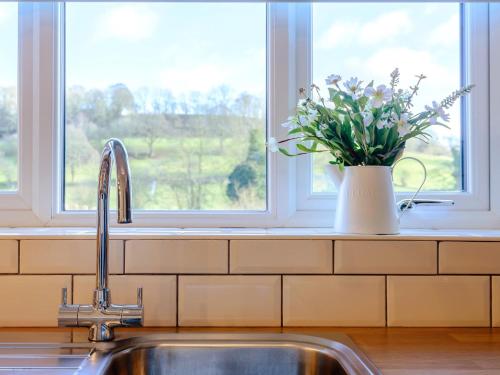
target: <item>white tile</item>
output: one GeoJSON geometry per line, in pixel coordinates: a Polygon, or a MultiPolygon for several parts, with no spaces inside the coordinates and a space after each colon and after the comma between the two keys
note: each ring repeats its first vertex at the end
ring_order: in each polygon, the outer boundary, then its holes
{"type": "Polygon", "coordinates": [[[370,241],[340,240],[334,242],[335,266],[335,273],[348,274],[435,274],[437,271],[437,243],[434,241],[370,241]]]}
{"type": "Polygon", "coordinates": [[[439,272],[446,274],[500,274],[500,242],[441,242],[439,245],[439,272]]]}
{"type": "Polygon", "coordinates": [[[423,326],[466,327],[482,327],[489,326],[490,320],[490,296],[489,277],[485,276],[389,276],[387,290],[388,326],[397,326],[419,327],[423,326]]]}
{"type": "Polygon", "coordinates": [[[179,276],[179,325],[184,326],[281,326],[281,283],[280,276],[179,276]]]}
{"type": "MultiPolygon", "coordinates": [[[[20,243],[20,273],[37,274],[92,274],[96,272],[96,240],[22,240],[20,243]]],[[[123,241],[119,240],[110,240],[109,259],[109,269],[110,273],[123,273],[123,241]]]]}
{"type": "Polygon", "coordinates": [[[500,327],[500,276],[492,276],[492,326],[495,327],[500,327]]]}
{"type": "Polygon", "coordinates": [[[224,240],[128,240],[126,243],[125,268],[127,273],[228,273],[228,241],[224,240]]]}
{"type": "Polygon", "coordinates": [[[57,322],[58,308],[61,301],[61,289],[65,286],[68,290],[68,294],[71,295],[71,276],[55,275],[2,275],[0,278],[0,301],[4,302],[0,310],[0,327],[57,327],[57,322]]]}
{"type": "Polygon", "coordinates": [[[232,240],[230,243],[230,273],[267,274],[307,273],[316,274],[332,273],[332,241],[328,240],[232,240]]]}
{"type": "Polygon", "coordinates": [[[385,326],[385,276],[284,276],[283,285],[283,326],[385,326]]]}
{"type": "Polygon", "coordinates": [[[19,256],[18,247],[18,241],[14,240],[0,240],[0,273],[18,273],[18,254],[19,256]]]}
{"type": "MultiPolygon", "coordinates": [[[[111,297],[112,303],[121,304],[136,304],[137,300],[137,287],[143,287],[144,323],[145,326],[176,326],[176,277],[168,275],[111,275],[109,278],[109,288],[111,292],[111,297]]],[[[95,277],[91,276],[74,276],[74,303],[91,303],[93,292],[95,288],[95,277]]]]}

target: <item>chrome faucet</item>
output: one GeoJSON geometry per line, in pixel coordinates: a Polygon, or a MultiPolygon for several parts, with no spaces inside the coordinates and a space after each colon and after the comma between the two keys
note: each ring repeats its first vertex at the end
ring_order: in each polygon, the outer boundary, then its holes
{"type": "Polygon", "coordinates": [[[63,287],[62,294],[62,303],[59,308],[58,323],[60,327],[89,327],[89,341],[108,341],[114,339],[114,328],[122,326],[135,327],[143,325],[142,287],[137,289],[137,305],[117,305],[111,303],[110,291],[108,287],[108,261],[109,239],[109,203],[110,179],[113,160],[116,164],[117,176],[118,204],[118,223],[122,224],[131,223],[131,178],[126,150],[122,142],[117,139],[111,139],[106,142],[102,154],[98,181],[97,224],[97,259],[96,288],[93,294],[93,303],[89,305],[83,305],[67,304],[67,290],[63,287]]]}

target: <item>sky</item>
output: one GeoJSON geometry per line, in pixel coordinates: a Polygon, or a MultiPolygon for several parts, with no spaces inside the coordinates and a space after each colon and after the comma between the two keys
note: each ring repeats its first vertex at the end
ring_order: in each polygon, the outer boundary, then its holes
{"type": "MultiPolygon", "coordinates": [[[[263,3],[183,3],[91,3],[67,3],[66,8],[66,85],[103,88],[116,83],[126,83],[133,91],[145,86],[171,90],[176,96],[193,91],[207,92],[218,85],[229,85],[236,93],[245,91],[264,97],[266,85],[266,9],[263,3]]],[[[418,109],[433,100],[439,100],[460,85],[459,4],[380,3],[376,4],[318,3],[313,5],[313,81],[322,86],[327,74],[336,73],[346,78],[357,76],[366,81],[387,82],[390,71],[399,66],[402,76],[402,86],[410,86],[416,74],[423,73],[430,78],[423,82],[421,93],[415,104],[418,109]]],[[[15,2],[0,3],[0,85],[14,85],[16,81],[17,53],[17,23],[15,2]]],[[[458,136],[459,123],[452,132],[458,136]]],[[[458,116],[458,106],[453,114],[458,116]]]]}
{"type": "MultiPolygon", "coordinates": [[[[400,88],[407,88],[415,83],[415,75],[423,73],[427,78],[422,82],[420,91],[414,102],[417,113],[434,100],[439,101],[461,86],[460,69],[460,5],[456,3],[438,4],[425,4],[405,3],[363,4],[353,9],[352,5],[334,3],[328,4],[322,3],[313,5],[313,80],[319,85],[324,87],[324,78],[330,74],[339,74],[346,79],[357,76],[367,84],[373,79],[375,84],[388,84],[390,79],[389,74],[396,67],[400,68],[401,78],[400,88]]],[[[453,129],[451,135],[460,136],[460,106],[455,106],[451,112],[452,116],[450,123],[453,129]]],[[[450,136],[450,131],[445,129],[437,135],[450,136]]]]}
{"type": "Polygon", "coordinates": [[[142,4],[124,3],[120,4],[68,3],[66,10],[66,23],[67,79],[68,85],[78,84],[87,87],[104,87],[117,82],[125,83],[134,90],[144,86],[159,87],[170,90],[175,94],[193,91],[207,92],[212,88],[223,84],[231,86],[237,92],[245,91],[264,97],[266,84],[266,5],[261,3],[248,4],[156,3],[142,4]]]}
{"type": "MultiPolygon", "coordinates": [[[[172,90],[173,94],[194,91],[207,92],[212,88],[223,84],[231,86],[236,92],[246,91],[264,97],[266,73],[266,15],[265,4],[257,3],[222,4],[192,3],[179,4],[171,3],[68,3],[66,7],[66,84],[103,88],[120,81],[135,90],[145,86],[172,90]]],[[[383,83],[396,65],[401,70],[403,87],[414,81],[414,74],[423,73],[429,77],[424,83],[417,105],[422,106],[432,100],[438,100],[460,86],[459,4],[442,4],[386,3],[372,4],[321,3],[313,5],[313,81],[321,86],[327,74],[336,73],[346,78],[354,76],[383,83]]],[[[16,3],[0,3],[0,85],[14,85],[16,81],[16,59],[17,34],[16,3]]]]}
{"type": "Polygon", "coordinates": [[[0,3],[0,86],[12,86],[16,85],[17,79],[17,46],[18,42],[17,33],[17,5],[14,1],[7,3],[0,3]]]}

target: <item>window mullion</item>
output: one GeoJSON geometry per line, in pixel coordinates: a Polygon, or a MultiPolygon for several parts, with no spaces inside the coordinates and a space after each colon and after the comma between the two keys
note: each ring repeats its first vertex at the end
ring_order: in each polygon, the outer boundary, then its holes
{"type": "Polygon", "coordinates": [[[52,216],[52,203],[56,200],[55,193],[56,184],[55,175],[57,160],[57,145],[56,141],[58,118],[57,112],[58,84],[58,3],[33,3],[34,16],[33,65],[33,177],[33,210],[43,223],[50,220],[52,216]]]}

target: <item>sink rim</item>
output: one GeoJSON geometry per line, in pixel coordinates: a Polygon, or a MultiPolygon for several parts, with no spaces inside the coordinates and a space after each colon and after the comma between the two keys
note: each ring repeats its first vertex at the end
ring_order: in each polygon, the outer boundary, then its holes
{"type": "Polygon", "coordinates": [[[90,355],[82,364],[76,375],[94,375],[101,374],[106,368],[115,355],[138,348],[150,347],[160,344],[173,346],[203,346],[222,347],[228,344],[264,346],[272,344],[274,346],[293,346],[301,348],[308,348],[323,352],[336,358],[349,374],[370,375],[381,375],[381,373],[369,359],[346,334],[329,334],[328,338],[298,334],[278,333],[166,333],[164,334],[154,334],[134,337],[106,343],[96,343],[90,355]]]}

